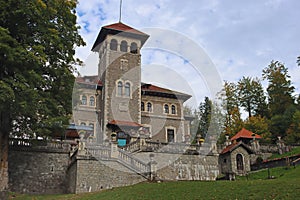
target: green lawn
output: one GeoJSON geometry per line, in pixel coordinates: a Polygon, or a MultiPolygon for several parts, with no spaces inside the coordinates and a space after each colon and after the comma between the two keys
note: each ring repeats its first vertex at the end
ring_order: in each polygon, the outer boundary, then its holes
{"type": "Polygon", "coordinates": [[[132,186],[117,188],[96,193],[89,193],[76,195],[72,194],[68,195],[44,195],[40,196],[20,195],[16,195],[15,200],[30,200],[34,199],[39,200],[70,199],[74,200],[81,199],[85,200],[102,199],[106,200],[111,199],[115,200],[120,199],[228,199],[299,199],[300,195],[300,166],[288,169],[282,168],[270,169],[271,176],[276,177],[273,179],[267,179],[268,175],[267,170],[263,170],[257,173],[253,173],[248,176],[248,181],[245,177],[234,181],[209,181],[205,182],[199,181],[181,181],[173,182],[151,183],[142,183],[132,186]]]}
{"type": "Polygon", "coordinates": [[[267,159],[269,160],[273,159],[278,158],[288,157],[294,155],[299,155],[300,153],[300,146],[298,147],[296,147],[291,150],[292,151],[279,155],[281,154],[274,154],[269,158],[267,159]]]}

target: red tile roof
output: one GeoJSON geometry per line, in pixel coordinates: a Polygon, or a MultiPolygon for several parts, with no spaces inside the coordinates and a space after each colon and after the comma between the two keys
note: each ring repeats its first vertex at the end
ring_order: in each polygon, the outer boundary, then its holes
{"type": "Polygon", "coordinates": [[[221,153],[219,154],[225,154],[229,152],[233,152],[232,151],[240,146],[241,146],[249,152],[247,153],[253,153],[253,151],[246,145],[242,142],[241,141],[237,143],[231,143],[233,144],[229,145],[223,149],[221,153]]]}
{"type": "Polygon", "coordinates": [[[253,138],[253,134],[255,134],[255,138],[257,139],[261,139],[262,138],[261,136],[250,131],[244,128],[235,135],[231,138],[231,141],[236,140],[240,138],[246,138],[251,139],[253,138]]]}
{"type": "Polygon", "coordinates": [[[142,125],[138,123],[129,121],[127,121],[113,120],[109,122],[109,124],[114,125],[122,126],[133,127],[142,127],[142,125]]]}
{"type": "Polygon", "coordinates": [[[129,26],[120,22],[117,23],[104,26],[103,27],[103,28],[115,30],[124,32],[128,32],[141,35],[148,35],[144,33],[129,26]]]}
{"type": "Polygon", "coordinates": [[[142,47],[148,38],[150,36],[146,34],[129,26],[124,24],[120,22],[119,22],[117,23],[116,23],[104,26],[101,29],[91,50],[97,52],[99,49],[99,44],[103,42],[108,34],[112,35],[121,34],[128,37],[132,37],[138,39],[142,42],[142,47]]]}
{"type": "Polygon", "coordinates": [[[189,99],[192,96],[187,94],[179,92],[164,88],[156,86],[155,85],[142,83],[141,88],[142,92],[143,90],[142,95],[146,93],[149,94],[155,94],[153,93],[160,94],[166,94],[175,98],[181,98],[185,100],[189,99]]]}
{"type": "Polygon", "coordinates": [[[80,75],[80,77],[76,77],[76,82],[78,83],[91,85],[95,85],[102,86],[102,81],[98,79],[98,76],[96,75],[92,75],[94,76],[85,76],[81,77],[80,75]]]}

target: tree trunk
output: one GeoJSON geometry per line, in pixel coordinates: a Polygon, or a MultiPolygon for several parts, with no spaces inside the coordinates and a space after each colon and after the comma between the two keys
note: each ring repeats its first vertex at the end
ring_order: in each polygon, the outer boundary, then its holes
{"type": "Polygon", "coordinates": [[[4,112],[0,112],[0,192],[5,191],[8,189],[8,155],[9,139],[8,141],[9,135],[9,115],[5,115],[5,113],[4,112]]]}

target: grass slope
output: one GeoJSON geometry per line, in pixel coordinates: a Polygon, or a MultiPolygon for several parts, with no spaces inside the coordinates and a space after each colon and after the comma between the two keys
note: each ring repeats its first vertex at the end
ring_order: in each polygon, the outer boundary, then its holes
{"type": "Polygon", "coordinates": [[[269,160],[277,158],[283,158],[295,155],[299,155],[300,153],[300,147],[296,147],[294,148],[289,152],[287,152],[283,154],[274,154],[269,158],[267,159],[269,160]]]}
{"type": "Polygon", "coordinates": [[[103,200],[115,199],[113,200],[122,199],[228,199],[299,199],[300,195],[300,166],[288,169],[282,168],[271,169],[270,174],[276,178],[274,179],[267,179],[268,174],[267,170],[263,170],[254,174],[249,175],[248,180],[245,178],[234,181],[210,181],[206,182],[200,181],[184,181],[155,183],[142,183],[132,186],[111,189],[96,193],[88,193],[76,195],[75,194],[61,195],[42,195],[38,196],[22,195],[18,195],[12,199],[19,200],[46,200],[67,199],[78,200],[76,199],[88,200],[105,199],[103,200]]]}

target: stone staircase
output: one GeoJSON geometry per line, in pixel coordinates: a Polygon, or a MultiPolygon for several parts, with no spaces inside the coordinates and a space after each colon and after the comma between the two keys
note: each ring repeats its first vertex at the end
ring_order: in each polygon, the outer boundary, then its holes
{"type": "Polygon", "coordinates": [[[95,145],[87,145],[85,148],[86,151],[85,154],[92,156],[98,160],[117,170],[127,172],[135,173],[147,178],[149,177],[151,167],[149,163],[146,163],[141,160],[137,158],[129,152],[127,152],[123,149],[119,149],[116,145],[112,145],[111,147],[107,146],[95,145]]]}

